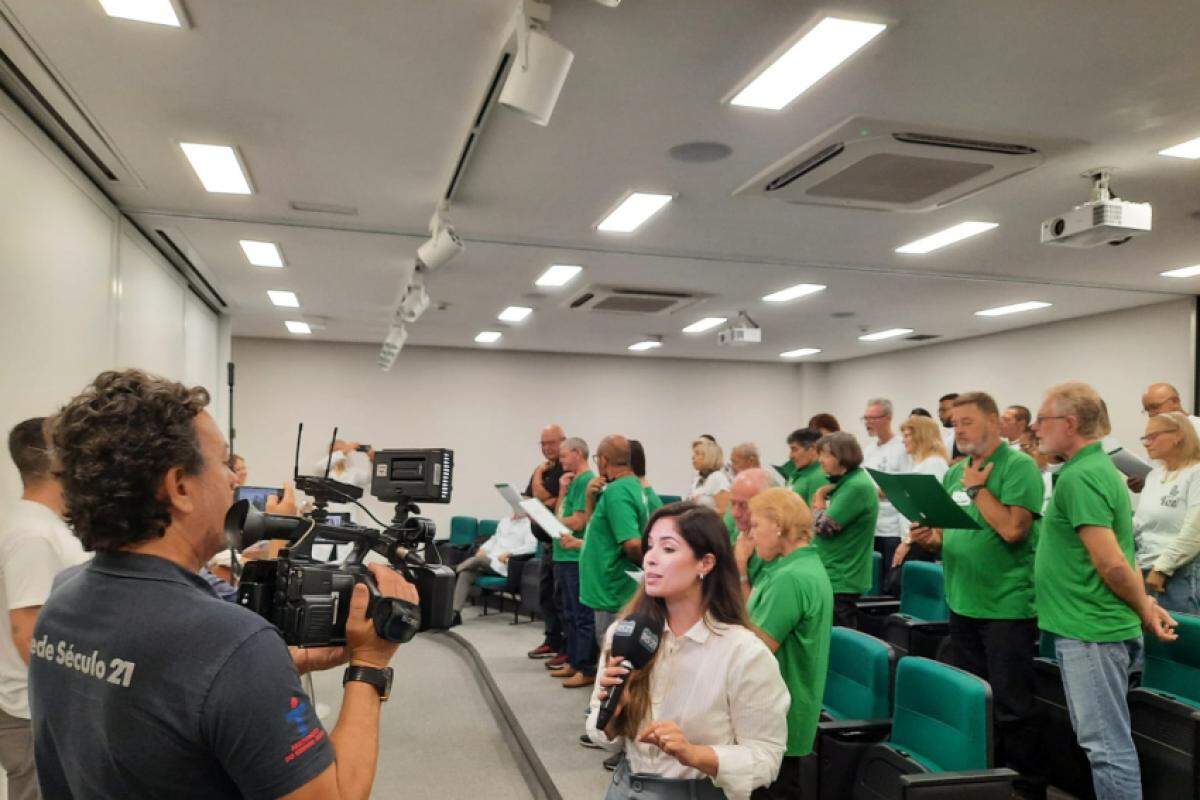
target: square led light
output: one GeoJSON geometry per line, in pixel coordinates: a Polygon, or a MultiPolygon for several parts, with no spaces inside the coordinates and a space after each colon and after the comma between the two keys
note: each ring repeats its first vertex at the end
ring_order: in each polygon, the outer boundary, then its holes
{"type": "Polygon", "coordinates": [[[1159,155],[1171,157],[1190,159],[1200,159],[1200,137],[1182,143],[1163,150],[1159,151],[1159,155]]]}
{"type": "Polygon", "coordinates": [[[100,0],[100,4],[109,16],[143,22],[175,27],[181,27],[181,22],[179,16],[170,0],[100,0]]]}
{"type": "Polygon", "coordinates": [[[553,265],[548,269],[535,281],[535,285],[543,287],[560,287],[565,285],[575,278],[582,270],[582,267],[571,265],[553,265]]]}
{"type": "Polygon", "coordinates": [[[299,307],[299,302],[297,297],[294,292],[283,290],[268,290],[267,294],[270,300],[275,306],[282,307],[299,307]]]}
{"type": "Polygon", "coordinates": [[[766,295],[762,299],[767,302],[785,302],[796,299],[819,292],[827,288],[825,285],[803,283],[766,295]]]}
{"type": "Polygon", "coordinates": [[[288,331],[294,334],[311,334],[311,329],[308,323],[301,321],[296,321],[290,320],[285,322],[288,331]]]}
{"type": "Polygon", "coordinates": [[[998,223],[973,221],[967,221],[897,248],[894,252],[909,254],[925,254],[930,252],[998,227],[998,223]]]}
{"type": "Polygon", "coordinates": [[[780,353],[780,356],[784,358],[797,358],[816,354],[821,352],[821,349],[815,348],[800,348],[780,353]]]}
{"type": "Polygon", "coordinates": [[[188,143],[181,143],[180,146],[205,189],[212,193],[221,193],[249,195],[253,193],[237,152],[231,146],[188,143]]]}
{"type": "Polygon", "coordinates": [[[503,333],[496,331],[481,331],[474,339],[475,342],[480,343],[494,343],[501,339],[503,333]]]}
{"type": "Polygon", "coordinates": [[[862,335],[857,338],[861,341],[878,341],[902,336],[913,333],[914,329],[902,328],[893,328],[862,335]]]}
{"type": "Polygon", "coordinates": [[[1160,273],[1160,276],[1172,278],[1188,278],[1200,275],[1200,264],[1192,266],[1174,269],[1160,273]]]}
{"type": "Polygon", "coordinates": [[[628,196],[609,214],[597,225],[597,230],[604,232],[630,233],[634,231],[673,199],[672,195],[634,192],[628,196]]]}
{"type": "Polygon", "coordinates": [[[730,100],[731,105],[779,111],[886,29],[887,25],[830,17],[826,17],[776,59],[768,65],[730,100]]]}
{"type": "Polygon", "coordinates": [[[498,319],[501,321],[517,323],[522,321],[531,314],[533,309],[529,307],[509,306],[498,315],[498,319]]]}
{"type": "Polygon", "coordinates": [[[987,317],[1000,316],[1035,310],[1050,307],[1052,303],[1041,301],[1028,301],[1025,302],[982,310],[975,312],[975,316],[983,316],[987,317]]]}
{"type": "Polygon", "coordinates": [[[681,332],[688,333],[702,333],[718,326],[726,322],[728,318],[720,317],[706,317],[683,328],[681,332]]]}
{"type": "Polygon", "coordinates": [[[655,340],[643,340],[628,346],[627,350],[638,352],[645,351],[658,348],[662,346],[662,342],[655,340]]]}
{"type": "Polygon", "coordinates": [[[275,243],[247,240],[240,240],[239,243],[251,265],[262,267],[281,268],[285,266],[280,250],[275,243]]]}

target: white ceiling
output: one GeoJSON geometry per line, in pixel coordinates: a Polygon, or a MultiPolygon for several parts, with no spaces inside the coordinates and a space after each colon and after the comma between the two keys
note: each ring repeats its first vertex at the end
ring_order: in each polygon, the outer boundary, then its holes
{"type": "MultiPolygon", "coordinates": [[[[819,360],[837,360],[916,343],[858,343],[860,331],[901,325],[952,339],[1153,302],[1200,290],[1200,281],[1168,281],[1159,271],[1200,262],[1200,163],[1159,157],[1155,151],[1200,135],[1200,72],[1193,54],[1200,4],[1162,0],[1101,4],[1091,0],[883,0],[826,4],[769,0],[627,0],[614,10],[588,0],[554,0],[549,34],[575,52],[575,61],[549,127],[540,128],[499,107],[491,116],[451,214],[468,250],[428,280],[435,301],[449,304],[410,327],[410,344],[469,346],[477,330],[503,329],[502,348],[614,354],[645,334],[665,334],[666,346],[648,355],[776,360],[780,351],[805,346],[823,348],[819,360]],[[877,213],[733,197],[731,192],[760,170],[846,118],[859,115],[970,130],[1001,140],[1054,139],[1073,143],[1038,169],[943,209],[921,214],[877,213]],[[864,15],[894,23],[879,39],[780,113],[731,108],[720,99],[798,28],[827,12],[864,15]],[[1083,169],[1115,166],[1114,188],[1127,199],[1154,203],[1154,232],[1120,247],[1076,250],[1038,245],[1038,223],[1087,198],[1083,169]],[[564,301],[590,283],[697,291],[712,298],[670,317],[633,318],[566,310],[564,301]],[[633,188],[674,192],[678,199],[635,235],[599,235],[593,226],[623,193],[633,188]],[[714,333],[685,337],[679,329],[703,315],[731,316],[743,308],[765,329],[762,347],[717,348],[714,333]],[[894,247],[966,219],[995,220],[997,230],[928,256],[898,256],[894,247]],[[709,164],[684,164],[667,157],[671,146],[695,140],[721,141],[734,149],[729,159],[709,164]],[[562,293],[535,297],[532,280],[551,263],[581,264],[586,273],[562,293]],[[760,296],[801,281],[826,283],[829,291],[781,307],[766,307],[760,296]],[[1055,307],[1015,317],[981,320],[973,310],[1031,299],[1049,300],[1055,307]],[[494,321],[508,304],[533,305],[536,314],[517,327],[494,321]]],[[[142,185],[105,187],[144,228],[168,230],[229,305],[236,335],[287,336],[281,321],[298,316],[269,306],[266,288],[292,288],[304,304],[300,316],[322,324],[316,339],[381,341],[399,288],[507,38],[514,0],[440,0],[188,2],[191,29],[175,30],[107,18],[96,0],[0,0],[0,9],[16,22],[142,185]],[[258,192],[249,198],[205,194],[175,143],[182,140],[238,145],[258,192]],[[276,272],[250,267],[236,244],[242,237],[280,242],[289,266],[276,272]],[[290,200],[354,206],[354,216],[295,212],[290,200]]]]}

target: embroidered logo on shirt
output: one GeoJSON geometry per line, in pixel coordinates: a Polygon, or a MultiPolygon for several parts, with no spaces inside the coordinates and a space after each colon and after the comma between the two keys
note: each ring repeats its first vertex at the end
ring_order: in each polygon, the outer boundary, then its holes
{"type": "Polygon", "coordinates": [[[1161,497],[1161,506],[1167,508],[1177,508],[1180,503],[1180,496],[1179,486],[1176,484],[1171,487],[1169,492],[1161,497]]]}
{"type": "Polygon", "coordinates": [[[312,718],[309,704],[306,699],[298,696],[293,696],[290,701],[290,709],[285,715],[285,719],[291,724],[295,726],[298,739],[292,744],[289,752],[284,758],[284,763],[290,763],[321,741],[325,736],[325,732],[320,726],[314,727],[310,724],[312,718]]]}

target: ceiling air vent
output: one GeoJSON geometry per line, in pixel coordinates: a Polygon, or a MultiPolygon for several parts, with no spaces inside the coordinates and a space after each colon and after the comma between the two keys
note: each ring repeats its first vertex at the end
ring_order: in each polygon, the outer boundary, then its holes
{"type": "Polygon", "coordinates": [[[941,334],[928,334],[916,333],[903,338],[907,341],[915,341],[919,342],[932,340],[934,339],[941,338],[941,334]]]}
{"type": "Polygon", "coordinates": [[[955,130],[935,129],[922,130],[914,125],[855,116],[787,155],[736,190],[734,195],[767,197],[793,203],[888,211],[924,211],[942,207],[1043,164],[1046,154],[1064,151],[1065,143],[1044,140],[1015,142],[955,130]]]}
{"type": "Polygon", "coordinates": [[[663,315],[670,314],[694,304],[704,297],[697,294],[679,291],[603,286],[590,286],[573,296],[566,305],[572,309],[634,315],[663,315]]]}

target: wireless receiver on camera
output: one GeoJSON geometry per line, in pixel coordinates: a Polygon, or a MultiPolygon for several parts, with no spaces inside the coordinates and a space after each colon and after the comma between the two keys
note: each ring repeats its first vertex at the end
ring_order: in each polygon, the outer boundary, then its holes
{"type": "MultiPolygon", "coordinates": [[[[629,670],[642,669],[646,667],[658,649],[661,637],[661,625],[658,625],[646,615],[636,614],[630,617],[619,620],[615,625],[611,647],[610,655],[623,658],[621,665],[629,670]]],[[[628,680],[628,675],[621,683],[609,688],[607,697],[600,707],[597,718],[597,729],[605,730],[616,711],[628,680]]]]}

